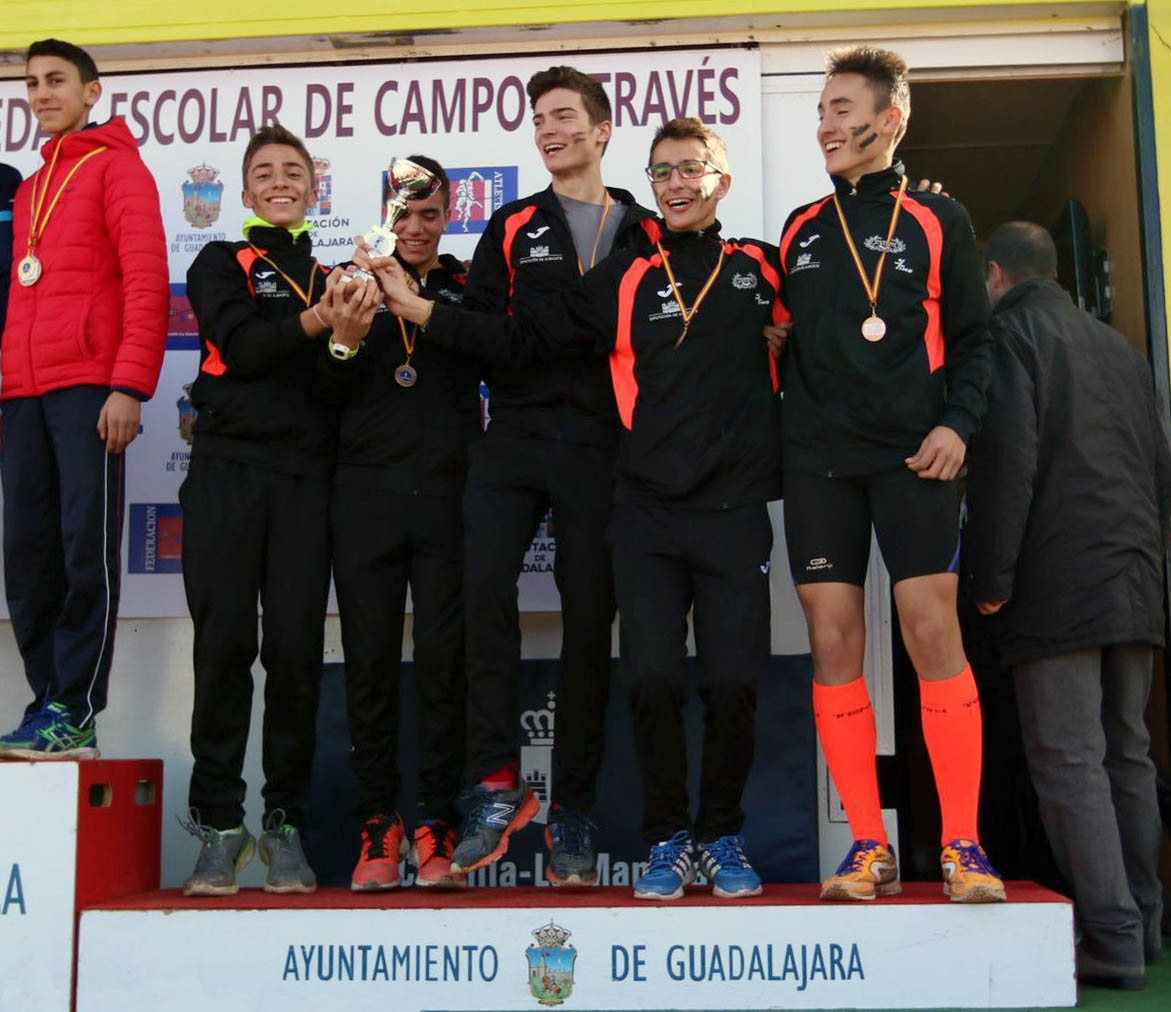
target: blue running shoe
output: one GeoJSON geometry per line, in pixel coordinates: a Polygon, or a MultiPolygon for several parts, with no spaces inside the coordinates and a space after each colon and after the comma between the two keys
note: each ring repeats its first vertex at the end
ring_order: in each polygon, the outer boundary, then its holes
{"type": "Polygon", "coordinates": [[[651,850],[647,870],[634,885],[634,898],[671,901],[682,897],[685,886],[692,884],[695,879],[694,851],[692,838],[687,830],[680,830],[669,839],[653,846],[651,850]]]}
{"type": "Polygon", "coordinates": [[[762,891],[762,882],[744,854],[744,838],[738,835],[725,835],[713,841],[699,843],[698,847],[700,871],[713,884],[713,893],[716,897],[729,898],[759,895],[762,891]]]}
{"type": "Polygon", "coordinates": [[[460,839],[452,855],[451,873],[469,873],[499,860],[507,850],[509,837],[529,823],[541,806],[526,782],[522,782],[517,788],[495,791],[478,784],[471,791],[472,804],[462,828],[460,839]]]}
{"type": "Polygon", "coordinates": [[[29,749],[35,744],[40,730],[50,724],[55,719],[55,715],[46,709],[42,709],[24,717],[20,725],[14,730],[0,737],[0,759],[9,758],[6,754],[13,749],[29,749]]]}
{"type": "Polygon", "coordinates": [[[553,885],[595,885],[597,881],[597,855],[592,843],[590,831],[593,825],[583,813],[554,804],[551,811],[549,822],[545,832],[545,841],[551,851],[546,876],[553,885]]]}
{"type": "Polygon", "coordinates": [[[71,723],[68,708],[59,703],[51,703],[46,707],[45,714],[49,719],[37,727],[27,743],[8,747],[2,754],[6,758],[46,761],[77,760],[99,758],[95,728],[92,721],[87,728],[79,728],[71,723]]]}

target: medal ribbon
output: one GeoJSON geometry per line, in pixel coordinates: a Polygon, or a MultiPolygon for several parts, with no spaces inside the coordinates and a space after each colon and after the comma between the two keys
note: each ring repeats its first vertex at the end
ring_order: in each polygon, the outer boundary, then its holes
{"type": "MultiPolygon", "coordinates": [[[[611,210],[613,201],[607,189],[604,194],[603,210],[591,254],[589,269],[592,269],[595,265],[598,248],[608,216],[611,210]]],[[[584,275],[586,271],[582,264],[579,254],[577,260],[579,274],[584,275]]]]}
{"type": "Polygon", "coordinates": [[[43,215],[41,213],[58,157],[63,142],[59,142],[54,151],[38,198],[37,188],[40,181],[40,174],[33,180],[33,191],[31,199],[31,216],[28,240],[29,255],[33,254],[62,193],[73,176],[88,159],[106,150],[108,146],[99,146],[81,157],[68,173],[53,197],[43,215]]]}
{"type": "Polygon", "coordinates": [[[418,329],[418,325],[413,325],[408,336],[408,330],[405,322],[401,317],[397,317],[402,337],[402,341],[407,358],[407,364],[409,364],[417,343],[418,329]]]}
{"type": "Polygon", "coordinates": [[[689,325],[716,281],[720,272],[725,255],[725,250],[722,242],[718,259],[714,269],[701,289],[689,310],[679,293],[679,287],[677,283],[666,252],[658,241],[656,247],[662,259],[663,265],[670,283],[673,296],[680,309],[684,323],[683,331],[675,345],[676,349],[685,339],[689,325]]]}
{"type": "Polygon", "coordinates": [[[877,316],[877,302],[884,264],[894,233],[908,183],[907,177],[903,175],[891,217],[886,240],[875,270],[873,282],[868,279],[866,272],[849,230],[836,191],[833,199],[844,237],[855,264],[870,304],[872,316],[877,316]]]}
{"type": "Polygon", "coordinates": [[[249,243],[250,247],[255,251],[258,257],[276,270],[285,281],[303,301],[307,308],[311,305],[314,285],[319,266],[317,260],[313,259],[307,292],[260,249],[254,243],[249,243]]]}

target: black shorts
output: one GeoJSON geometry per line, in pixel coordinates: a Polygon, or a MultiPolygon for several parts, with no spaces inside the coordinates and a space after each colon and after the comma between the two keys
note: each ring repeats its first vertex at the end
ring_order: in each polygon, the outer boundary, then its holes
{"type": "Polygon", "coordinates": [[[840,582],[863,586],[868,566],[872,523],[892,584],[911,577],[956,571],[959,555],[959,494],[957,483],[920,478],[908,468],[902,467],[876,474],[851,477],[830,477],[792,472],[784,474],[784,519],[790,569],[795,584],[840,582]]]}

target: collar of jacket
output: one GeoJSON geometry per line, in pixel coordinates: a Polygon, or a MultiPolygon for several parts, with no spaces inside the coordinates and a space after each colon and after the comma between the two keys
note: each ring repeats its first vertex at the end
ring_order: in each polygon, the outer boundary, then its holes
{"type": "Polygon", "coordinates": [[[290,229],[263,224],[256,224],[247,231],[247,238],[249,242],[269,252],[278,251],[288,251],[307,256],[311,252],[312,242],[309,231],[302,231],[294,236],[290,229]]]}
{"type": "Polygon", "coordinates": [[[720,234],[721,230],[721,224],[718,219],[705,229],[693,231],[678,232],[668,229],[660,218],[660,224],[662,228],[662,244],[668,247],[677,247],[691,243],[718,243],[722,242],[720,234]]]}
{"type": "Polygon", "coordinates": [[[49,162],[55,145],[61,145],[60,158],[67,159],[82,155],[100,146],[127,151],[137,151],[137,144],[125,123],[124,119],[118,116],[101,123],[89,122],[83,128],[61,135],[53,136],[41,146],[40,152],[44,162],[49,162]]]}
{"type": "Polygon", "coordinates": [[[855,185],[844,178],[836,175],[830,176],[836,192],[841,195],[869,197],[878,197],[887,195],[893,190],[897,190],[905,171],[902,161],[896,160],[886,169],[863,175],[855,185]]]}
{"type": "MultiPolygon", "coordinates": [[[[280,229],[284,227],[274,226],[259,216],[253,215],[242,224],[242,232],[245,239],[249,239],[251,232],[258,227],[270,229],[280,229]]],[[[294,240],[307,233],[313,228],[313,223],[306,220],[292,228],[283,230],[288,231],[294,240]]]]}
{"type": "MultiPolygon", "coordinates": [[[[638,204],[632,193],[621,188],[607,186],[606,189],[614,203],[622,205],[627,225],[647,218],[657,217],[654,213],[638,204]]],[[[568,224],[560,199],[551,185],[536,195],[536,202],[541,208],[558,216],[568,224]]]]}
{"type": "Polygon", "coordinates": [[[992,312],[997,313],[1008,311],[1030,297],[1037,296],[1063,299],[1069,301],[1070,297],[1068,292],[1059,285],[1056,280],[1049,278],[1031,278],[1020,282],[1003,295],[994,308],[992,312]]]}

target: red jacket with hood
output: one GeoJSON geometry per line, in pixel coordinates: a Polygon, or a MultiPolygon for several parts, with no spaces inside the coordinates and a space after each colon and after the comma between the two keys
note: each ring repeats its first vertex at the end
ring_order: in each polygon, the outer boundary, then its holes
{"type": "Polygon", "coordinates": [[[0,399],[37,396],[62,388],[90,384],[105,386],[147,399],[154,393],[165,349],[169,308],[169,278],[164,235],[156,186],[122,117],[52,139],[40,149],[45,165],[19,187],[14,208],[13,270],[7,319],[0,345],[0,399]],[[34,181],[40,193],[56,146],[61,145],[41,211],[43,216],[69,173],[88,153],[105,146],[74,173],[62,191],[35,252],[43,267],[39,282],[26,288],[17,282],[16,267],[27,251],[34,181]]]}

